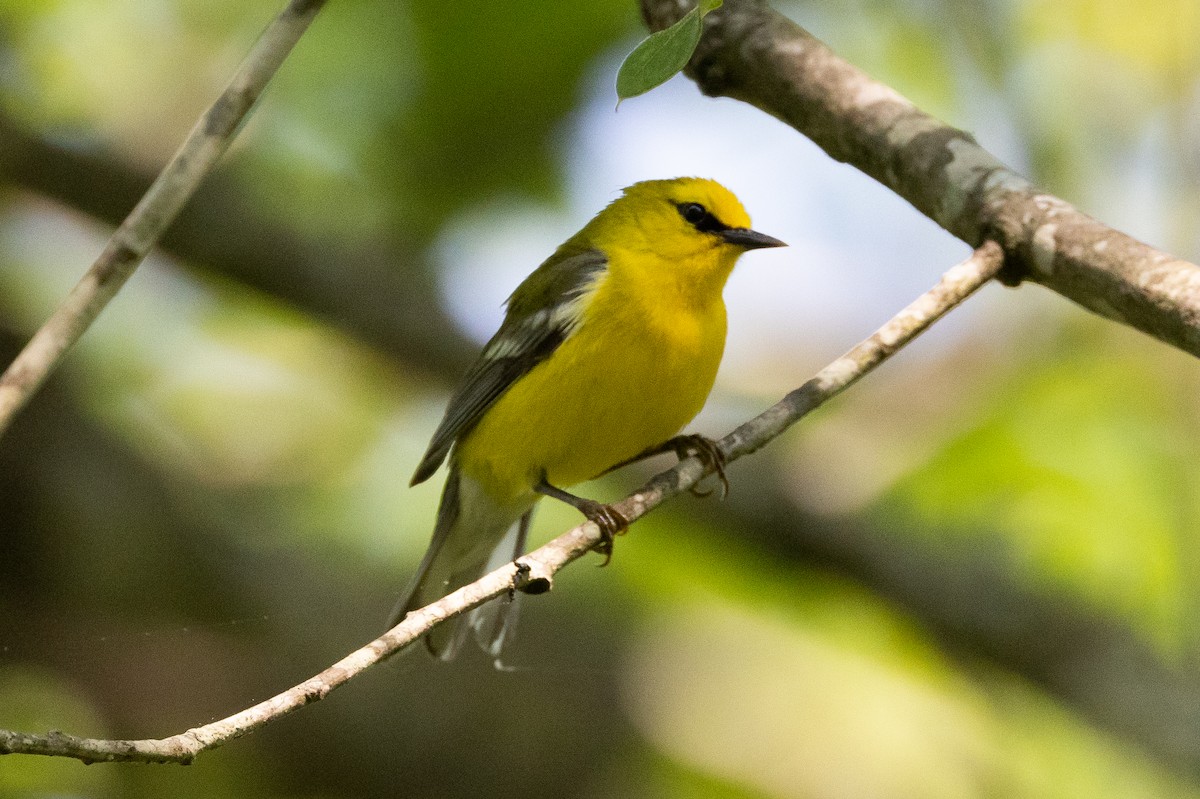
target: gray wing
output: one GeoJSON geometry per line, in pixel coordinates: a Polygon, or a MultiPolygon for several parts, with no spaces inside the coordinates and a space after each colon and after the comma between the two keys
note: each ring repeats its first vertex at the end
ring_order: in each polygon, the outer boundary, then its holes
{"type": "Polygon", "coordinates": [[[576,300],[586,293],[606,267],[607,259],[597,250],[571,251],[564,246],[523,281],[507,302],[508,310],[503,324],[484,349],[450,399],[446,412],[410,482],[415,485],[429,478],[445,459],[455,441],[472,429],[492,405],[519,379],[551,355],[574,330],[579,320],[576,300]]]}

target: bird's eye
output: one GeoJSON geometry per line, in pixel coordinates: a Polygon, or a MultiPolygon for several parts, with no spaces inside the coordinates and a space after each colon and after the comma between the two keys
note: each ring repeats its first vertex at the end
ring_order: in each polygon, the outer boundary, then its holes
{"type": "Polygon", "coordinates": [[[698,224],[708,216],[708,212],[703,205],[696,203],[688,203],[680,205],[680,212],[686,221],[694,225],[698,224]]]}

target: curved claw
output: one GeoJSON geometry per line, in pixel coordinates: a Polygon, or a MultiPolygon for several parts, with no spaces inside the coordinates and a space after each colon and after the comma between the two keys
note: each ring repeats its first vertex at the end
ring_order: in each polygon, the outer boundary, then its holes
{"type": "MultiPolygon", "coordinates": [[[[725,471],[726,457],[716,441],[699,434],[691,434],[677,437],[673,441],[675,452],[680,459],[691,456],[697,457],[704,465],[714,473],[720,483],[721,489],[720,498],[724,499],[728,494],[730,485],[725,471]]],[[[689,490],[695,496],[704,498],[712,495],[714,489],[702,490],[693,485],[689,490]]]]}
{"type": "Polygon", "coordinates": [[[630,524],[629,520],[613,507],[596,501],[576,496],[554,486],[548,482],[544,475],[533,488],[538,493],[552,497],[571,505],[585,515],[588,520],[596,524],[600,531],[601,539],[593,549],[606,556],[603,566],[611,560],[614,536],[623,532],[630,524]]]}
{"type": "Polygon", "coordinates": [[[629,527],[629,522],[621,513],[611,506],[590,500],[585,500],[578,509],[591,521],[596,524],[600,531],[601,541],[595,546],[595,551],[604,555],[605,559],[601,566],[606,566],[611,561],[615,536],[624,532],[629,527]]]}

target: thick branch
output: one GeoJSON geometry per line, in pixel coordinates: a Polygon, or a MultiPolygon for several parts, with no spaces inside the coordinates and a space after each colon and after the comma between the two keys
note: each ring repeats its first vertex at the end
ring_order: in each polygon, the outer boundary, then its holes
{"type": "MultiPolygon", "coordinates": [[[[705,34],[686,72],[707,95],[737,98],[770,113],[813,140],[835,159],[853,164],[912,203],[916,208],[974,247],[984,240],[997,240],[1006,252],[1005,282],[1036,281],[1097,313],[1132,326],[1195,355],[1200,355],[1200,267],[1150,247],[1094,220],[1057,197],[1046,194],[1006,167],[965,133],[926,114],[889,87],[871,78],[761,0],[727,0],[722,8],[705,17],[705,34]]],[[[678,19],[692,3],[679,0],[642,0],[643,12],[651,29],[659,29],[678,19]]]]}
{"type": "Polygon", "coordinates": [[[220,97],[201,117],[173,158],[111,238],[103,252],[47,322],[0,378],[0,436],[59,362],[68,348],[80,337],[119,290],[222,155],[272,76],[323,5],[325,0],[292,0],[262,35],[220,97]]]}
{"type": "MultiPolygon", "coordinates": [[[[438,624],[516,588],[536,585],[539,594],[549,587],[553,574],[588,552],[601,540],[596,524],[587,521],[540,548],[421,609],[411,612],[396,627],[303,683],[227,718],[163,739],[135,740],[101,740],[75,737],[58,732],[34,734],[0,730],[0,754],[20,753],[73,757],[87,762],[114,761],[189,763],[202,752],[246,734],[313,701],[317,701],[367,669],[398,652],[438,624]]],[[[939,284],[897,315],[883,327],[761,415],[743,424],[718,443],[729,461],[756,451],[812,410],[872,370],[996,275],[1003,264],[1002,250],[990,242],[945,274],[939,284]]],[[[614,507],[631,522],[704,478],[705,466],[694,457],[659,475],[614,507]]]]}

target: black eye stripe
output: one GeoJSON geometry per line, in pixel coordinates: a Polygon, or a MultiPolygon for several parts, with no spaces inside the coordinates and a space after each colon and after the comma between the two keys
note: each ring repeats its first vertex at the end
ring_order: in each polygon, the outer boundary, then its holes
{"type": "Polygon", "coordinates": [[[730,228],[721,222],[702,205],[698,203],[676,203],[676,207],[685,220],[701,232],[721,232],[730,228]]]}

